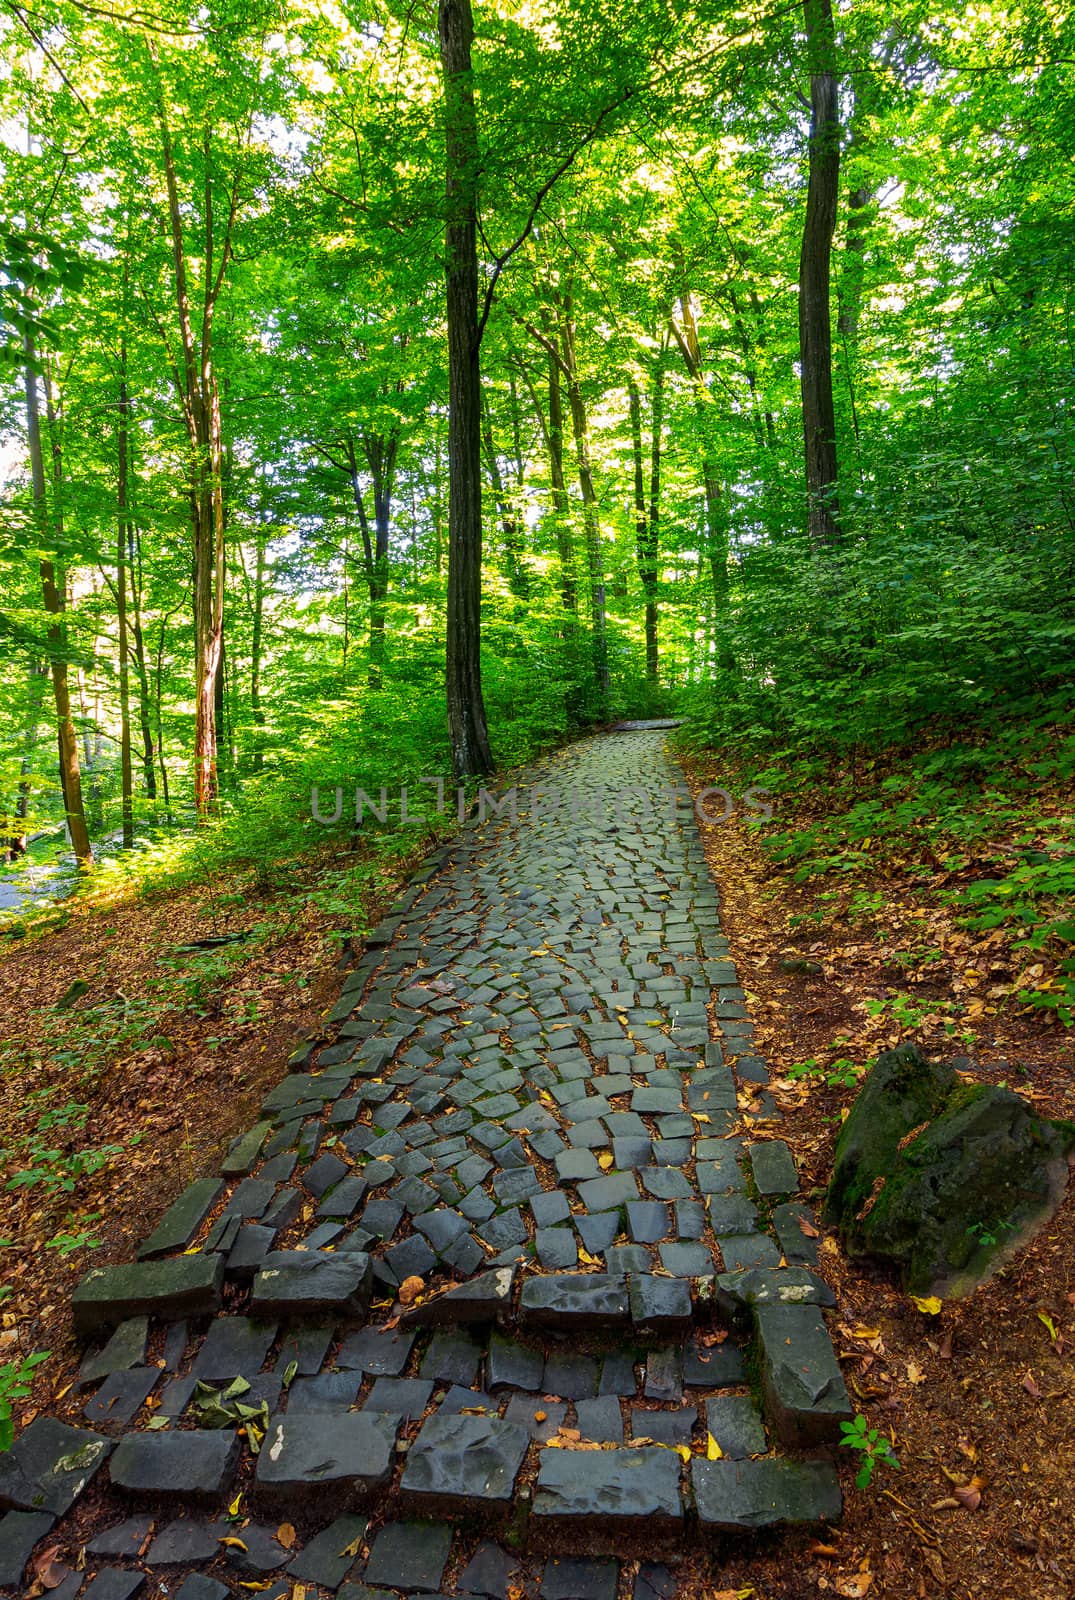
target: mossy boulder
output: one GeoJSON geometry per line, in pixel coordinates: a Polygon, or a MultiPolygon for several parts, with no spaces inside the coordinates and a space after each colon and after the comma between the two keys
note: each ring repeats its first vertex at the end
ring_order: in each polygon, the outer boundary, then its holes
{"type": "Polygon", "coordinates": [[[825,1209],[826,1220],[837,1227],[849,1256],[872,1256],[898,1265],[908,1292],[953,1297],[969,1293],[1054,1215],[1065,1190],[1075,1129],[1038,1117],[1024,1100],[1006,1089],[966,1083],[945,1063],[927,1061],[910,1045],[882,1055],[866,1079],[838,1139],[825,1209]]]}

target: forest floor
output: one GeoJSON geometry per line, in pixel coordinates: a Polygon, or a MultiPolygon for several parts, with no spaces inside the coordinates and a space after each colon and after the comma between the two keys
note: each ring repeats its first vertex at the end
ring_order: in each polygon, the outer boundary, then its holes
{"type": "MultiPolygon", "coordinates": [[[[886,1271],[847,1259],[831,1236],[821,1239],[823,1271],[839,1296],[833,1327],[845,1377],[857,1408],[892,1441],[901,1470],[878,1468],[866,1490],[846,1486],[844,1521],[832,1539],[812,1543],[806,1563],[782,1568],[778,1552],[749,1571],[759,1600],[798,1600],[809,1595],[921,1597],[990,1595],[993,1600],[1058,1600],[1075,1592],[1075,1529],[1069,1512],[1075,1438],[1075,1193],[1070,1192],[1058,1215],[1033,1243],[967,1299],[946,1302],[938,1315],[923,1314],[886,1271]]],[[[841,1063],[867,1063],[881,1050],[911,1039],[929,1056],[966,1058],[975,1079],[1009,1085],[1047,1117],[1075,1118],[1075,1042],[1053,1013],[1018,1002],[1036,954],[1020,950],[1017,930],[968,931],[949,895],[953,884],[1002,871],[1011,836],[994,837],[986,853],[972,852],[951,871],[905,837],[885,852],[861,853],[821,880],[798,882],[792,866],[775,864],[756,829],[737,816],[702,831],[712,872],[721,890],[721,916],[784,1116],[783,1133],[797,1154],[805,1197],[828,1183],[835,1137],[859,1082],[841,1063]],[[926,949],[933,959],[908,966],[905,953],[926,949]]],[[[1043,785],[1022,810],[1018,835],[1046,848],[1071,821],[1071,787],[1043,785]]],[[[832,817],[839,805],[828,786],[817,783],[779,824],[803,831],[832,817]]],[[[686,761],[693,788],[705,783],[736,787],[711,755],[686,761]]]]}

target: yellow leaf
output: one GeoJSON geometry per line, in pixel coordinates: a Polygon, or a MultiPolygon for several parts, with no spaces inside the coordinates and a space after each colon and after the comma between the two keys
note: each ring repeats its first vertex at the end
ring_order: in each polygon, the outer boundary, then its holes
{"type": "Polygon", "coordinates": [[[231,1503],[228,1508],[228,1515],[233,1517],[238,1515],[242,1502],[243,1496],[241,1491],[231,1503]]]}
{"type": "Polygon", "coordinates": [[[719,1460],[723,1458],[723,1450],[710,1432],[707,1437],[707,1459],[711,1461],[719,1460]]]}
{"type": "Polygon", "coordinates": [[[218,1542],[223,1546],[227,1548],[234,1548],[248,1553],[248,1547],[239,1537],[229,1536],[220,1538],[218,1542]]]}
{"type": "Polygon", "coordinates": [[[934,1316],[940,1314],[942,1307],[942,1300],[936,1296],[922,1297],[911,1295],[910,1297],[914,1305],[922,1312],[927,1315],[934,1316]]]}
{"type": "Polygon", "coordinates": [[[711,1119],[707,1114],[691,1113],[692,1119],[698,1123],[709,1124],[711,1123],[711,1119]]]}
{"type": "Polygon", "coordinates": [[[294,1546],[296,1539],[296,1531],[292,1524],[284,1523],[277,1528],[276,1535],[277,1542],[285,1549],[289,1550],[294,1546]]]}
{"type": "Polygon", "coordinates": [[[677,1453],[684,1462],[689,1462],[692,1458],[692,1452],[689,1446],[684,1443],[675,1447],[677,1453]]]}
{"type": "Polygon", "coordinates": [[[600,1259],[581,1248],[578,1251],[579,1258],[584,1264],[597,1266],[601,1265],[600,1259]]]}
{"type": "Polygon", "coordinates": [[[1047,1329],[1051,1340],[1055,1341],[1057,1338],[1057,1331],[1055,1323],[1051,1316],[1047,1313],[1039,1310],[1037,1314],[1039,1319],[1047,1329]]]}
{"type": "Polygon", "coordinates": [[[613,1155],[609,1152],[604,1152],[597,1157],[599,1167],[604,1171],[609,1171],[613,1164],[613,1155]]]}
{"type": "Polygon", "coordinates": [[[869,1341],[879,1338],[881,1333],[881,1329],[865,1326],[856,1326],[850,1330],[852,1337],[857,1340],[869,1341]]]}

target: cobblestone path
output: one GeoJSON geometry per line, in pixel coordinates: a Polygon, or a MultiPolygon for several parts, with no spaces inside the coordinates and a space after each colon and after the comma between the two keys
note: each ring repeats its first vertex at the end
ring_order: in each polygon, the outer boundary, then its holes
{"type": "Polygon", "coordinates": [[[74,1294],[76,1325],[89,1346],[77,1385],[52,1415],[32,1421],[0,1466],[0,1586],[24,1594],[23,1564],[45,1538],[74,1569],[52,1595],[118,1600],[137,1594],[207,1600],[254,1592],[267,1597],[459,1595],[570,1600],[676,1595],[678,1555],[771,1524],[833,1520],[841,1508],[830,1443],[851,1410],[821,1311],[832,1295],[816,1275],[795,1173],[730,959],[690,803],[659,731],[629,731],[582,742],[537,769],[519,814],[472,826],[428,863],[368,942],[321,1034],[296,1053],[253,1127],[230,1148],[218,1177],[195,1181],[143,1242],[137,1264],[90,1271],[74,1294]]]}

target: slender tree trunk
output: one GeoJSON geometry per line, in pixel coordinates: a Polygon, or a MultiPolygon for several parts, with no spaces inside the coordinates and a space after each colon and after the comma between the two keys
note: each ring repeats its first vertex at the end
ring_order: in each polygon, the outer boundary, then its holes
{"type": "MultiPolygon", "coordinates": [[[[847,218],[841,266],[837,288],[837,330],[839,334],[848,399],[856,445],[861,442],[858,408],[857,383],[859,329],[865,278],[865,255],[870,219],[870,209],[876,190],[862,183],[847,193],[847,218]]],[[[872,75],[854,78],[845,156],[852,157],[860,155],[868,140],[866,129],[868,115],[876,99],[877,90],[872,75]]]]}
{"type": "Polygon", "coordinates": [[[554,349],[547,347],[548,399],[548,416],[528,373],[524,370],[524,376],[549,459],[553,528],[557,547],[561,604],[566,614],[564,636],[577,632],[578,604],[578,588],[575,567],[575,553],[569,514],[569,500],[564,471],[564,426],[560,377],[561,366],[554,349]]]}
{"type": "Polygon", "coordinates": [[[487,467],[501,524],[505,557],[510,588],[517,597],[526,598],[529,588],[526,571],[520,556],[520,534],[518,521],[510,497],[506,491],[495,442],[487,393],[482,393],[482,434],[487,467]]]}
{"type": "Polygon", "coordinates": [[[398,431],[386,436],[367,437],[366,452],[373,482],[374,498],[374,534],[370,580],[370,652],[369,685],[373,690],[383,687],[386,650],[386,604],[388,592],[391,515],[398,444],[398,431]]]}
{"type": "Polygon", "coordinates": [[[175,374],[183,404],[189,444],[189,489],[192,519],[195,661],[194,799],[199,822],[206,822],[218,796],[217,716],[217,680],[222,660],[225,573],[224,456],[219,391],[213,363],[213,315],[231,251],[231,231],[237,206],[238,168],[232,188],[231,203],[219,264],[215,258],[210,130],[206,127],[204,140],[205,216],[204,294],[199,336],[195,336],[183,224],[171,138],[163,97],[158,102],[173,258],[174,284],[182,347],[182,369],[175,374]]]}
{"type": "Polygon", "coordinates": [[[172,822],[168,776],[164,750],[163,731],[163,657],[167,624],[170,616],[165,616],[161,620],[155,666],[155,702],[157,737],[157,750],[161,773],[162,797],[168,822],[172,822]]]}
{"type": "Polygon", "coordinates": [[[576,456],[578,478],[583,507],[583,527],[591,603],[591,621],[594,675],[602,713],[606,711],[610,694],[610,678],[608,662],[605,582],[597,497],[593,480],[588,419],[582,394],[571,308],[569,301],[561,310],[561,339],[563,362],[567,376],[569,405],[576,456]]]}
{"type": "Polygon", "coordinates": [[[570,521],[570,509],[564,467],[564,423],[559,364],[551,354],[548,359],[548,398],[549,406],[548,447],[550,463],[550,476],[560,572],[562,601],[565,611],[577,619],[579,606],[574,543],[570,521]]]}
{"type": "Polygon", "coordinates": [[[152,727],[152,700],[146,656],[141,604],[142,585],[141,536],[137,522],[133,517],[128,520],[128,570],[131,580],[130,628],[133,641],[132,655],[139,687],[139,717],[142,745],[143,780],[147,797],[155,801],[157,796],[156,757],[152,727]]]}
{"type": "Polygon", "coordinates": [[[265,718],[261,702],[261,676],[266,544],[263,530],[259,525],[256,545],[251,650],[250,702],[255,744],[253,758],[254,770],[259,771],[263,769],[264,754],[262,746],[265,718]]]}
{"type": "Polygon", "coordinates": [[[650,685],[656,685],[659,671],[657,586],[659,566],[659,523],[664,364],[662,359],[655,364],[653,377],[652,424],[649,497],[646,493],[641,418],[641,395],[633,380],[628,381],[629,403],[634,465],[633,479],[636,529],[636,556],[645,602],[646,677],[650,685]]]}
{"type": "Polygon", "coordinates": [[[134,843],[133,794],[128,652],[127,577],[129,537],[128,513],[129,499],[128,471],[129,467],[129,402],[126,378],[126,342],[123,338],[120,351],[121,371],[118,414],[119,426],[117,431],[118,509],[116,551],[116,582],[119,672],[122,836],[124,848],[130,849],[134,843]]]}
{"type": "Polygon", "coordinates": [[[672,318],[671,328],[693,384],[695,411],[701,447],[701,469],[705,507],[706,552],[710,572],[718,629],[727,600],[728,527],[719,472],[710,443],[709,395],[705,385],[697,320],[692,296],[688,293],[682,296],[679,303],[682,330],[672,318]]]}
{"type": "Polygon", "coordinates": [[[434,566],[436,575],[439,579],[442,573],[444,557],[443,544],[443,479],[442,432],[440,415],[437,415],[434,425],[434,471],[431,513],[434,548],[434,566]]]}
{"type": "Polygon", "coordinates": [[[24,742],[24,751],[20,763],[20,776],[13,815],[12,832],[7,842],[6,859],[13,861],[25,855],[28,842],[27,826],[32,788],[31,782],[32,760],[37,741],[38,728],[44,693],[44,681],[48,676],[48,666],[32,659],[29,668],[28,718],[24,742]]]}
{"type": "Polygon", "coordinates": [[[232,721],[230,714],[229,689],[229,663],[226,641],[222,632],[219,665],[215,681],[215,700],[214,713],[217,736],[217,751],[218,779],[221,787],[228,788],[233,777],[232,721]]]}
{"type": "Polygon", "coordinates": [[[470,0],[438,0],[438,32],[444,88],[446,180],[446,296],[449,362],[449,413],[448,458],[449,482],[446,702],[454,775],[483,775],[493,769],[481,683],[480,644],[481,544],[480,348],[478,322],[477,202],[480,153],[471,64],[473,21],[470,0]]]}
{"type": "Polygon", "coordinates": [[[837,211],[840,158],[838,83],[835,68],[835,37],[831,0],[803,0],[810,71],[809,183],[800,259],[799,290],[800,369],[807,497],[807,531],[818,546],[832,546],[839,538],[838,476],[832,377],[830,290],[831,251],[837,211]]]}
{"type": "Polygon", "coordinates": [[[51,555],[46,553],[52,544],[50,536],[35,351],[31,333],[24,335],[26,362],[24,372],[27,431],[31,469],[32,494],[41,543],[39,567],[44,605],[50,619],[47,635],[57,723],[59,767],[67,824],[76,860],[81,871],[92,867],[93,859],[83,803],[78,745],[71,709],[66,649],[65,594],[51,555]]]}
{"type": "Polygon", "coordinates": [[[705,385],[699,333],[693,298],[688,292],[679,301],[682,328],[671,317],[670,327],[693,383],[695,412],[701,446],[701,470],[705,508],[704,539],[713,597],[714,636],[718,659],[723,668],[731,669],[735,662],[724,632],[729,591],[728,576],[729,538],[727,510],[717,463],[711,443],[710,397],[705,385]]]}
{"type": "Polygon", "coordinates": [[[369,644],[368,685],[371,690],[380,690],[383,685],[386,640],[385,633],[391,510],[398,436],[366,435],[363,439],[363,449],[373,486],[374,521],[371,529],[353,436],[347,434],[344,443],[346,462],[362,538],[365,576],[369,602],[369,644]]]}
{"type": "Polygon", "coordinates": [[[139,611],[134,609],[129,619],[130,631],[132,639],[131,658],[134,664],[138,687],[138,712],[141,741],[141,754],[142,776],[147,798],[155,802],[157,796],[156,757],[152,724],[152,706],[149,676],[146,660],[144,634],[139,611]]]}

